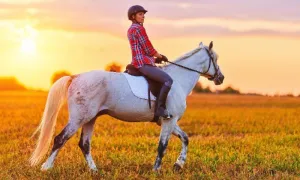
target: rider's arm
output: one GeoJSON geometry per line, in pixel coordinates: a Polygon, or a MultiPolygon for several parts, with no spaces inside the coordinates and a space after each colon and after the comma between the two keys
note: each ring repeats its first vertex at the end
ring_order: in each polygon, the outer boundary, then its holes
{"type": "Polygon", "coordinates": [[[141,45],[147,54],[149,56],[153,56],[157,57],[161,54],[158,54],[156,50],[154,48],[148,37],[144,27],[141,27],[136,29],[136,34],[138,38],[138,40],[141,45]]]}
{"type": "Polygon", "coordinates": [[[157,51],[153,56],[158,58],[162,58],[161,53],[160,55],[157,51]]]}

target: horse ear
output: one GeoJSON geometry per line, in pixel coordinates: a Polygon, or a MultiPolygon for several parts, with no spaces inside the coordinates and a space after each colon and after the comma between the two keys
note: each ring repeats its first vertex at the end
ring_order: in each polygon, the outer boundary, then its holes
{"type": "Polygon", "coordinates": [[[211,41],[209,45],[209,49],[210,51],[213,47],[213,41],[211,41]]]}
{"type": "Polygon", "coordinates": [[[201,47],[199,48],[204,48],[204,46],[203,42],[200,42],[199,46],[201,47]]]}

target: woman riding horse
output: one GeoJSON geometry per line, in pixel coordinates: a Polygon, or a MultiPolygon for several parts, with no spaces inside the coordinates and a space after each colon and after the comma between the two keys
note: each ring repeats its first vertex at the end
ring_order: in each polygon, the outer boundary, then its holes
{"type": "Polygon", "coordinates": [[[132,60],[131,64],[141,72],[145,76],[151,79],[163,84],[158,97],[156,107],[155,116],[162,117],[167,119],[173,116],[169,114],[169,113],[166,107],[166,101],[167,97],[172,85],[173,81],[171,77],[166,73],[156,66],[155,63],[160,63],[168,60],[166,56],[162,55],[155,50],[152,45],[149,39],[143,26],[146,11],[142,6],[138,5],[133,5],[135,6],[130,7],[128,11],[128,19],[132,21],[132,24],[128,30],[127,36],[130,43],[131,50],[132,54],[132,60]]]}
{"type": "MultiPolygon", "coordinates": [[[[60,133],[54,139],[53,147],[50,155],[42,166],[41,170],[47,170],[53,167],[56,156],[65,143],[82,127],[82,132],[79,145],[90,169],[97,172],[97,167],[91,155],[91,139],[97,117],[106,114],[120,120],[130,122],[148,122],[153,120],[153,112],[149,110],[146,100],[134,96],[127,81],[124,73],[119,73],[97,70],[70,76],[64,76],[54,83],[49,91],[45,108],[40,124],[35,133],[40,131],[40,135],[35,149],[30,159],[31,166],[38,164],[47,153],[53,135],[58,114],[66,99],[68,103],[69,118],[68,123],[60,133]]],[[[167,61],[166,57],[158,53],[152,46],[142,25],[144,19],[144,15],[147,11],[142,6],[134,6],[129,9],[128,14],[129,19],[133,22],[128,31],[128,36],[132,49],[133,58],[132,63],[138,70],[146,76],[164,84],[158,98],[159,108],[155,113],[162,117],[168,117],[168,112],[165,111],[165,104],[169,91],[172,85],[172,90],[167,102],[169,111],[172,113],[173,117],[166,121],[162,120],[157,155],[153,168],[156,171],[160,169],[163,156],[168,144],[169,139],[172,133],[181,139],[182,145],[181,151],[174,165],[175,169],[183,167],[187,158],[188,138],[187,134],[180,128],[177,122],[184,114],[186,107],[186,99],[195,86],[201,75],[206,77],[217,85],[223,84],[224,77],[217,63],[218,55],[212,50],[213,45],[212,41],[208,47],[201,42],[197,48],[187,53],[168,65],[163,67],[163,71],[156,67],[154,57],[159,58],[156,62],[167,61]],[[174,83],[171,78],[173,76],[174,83]]]]}

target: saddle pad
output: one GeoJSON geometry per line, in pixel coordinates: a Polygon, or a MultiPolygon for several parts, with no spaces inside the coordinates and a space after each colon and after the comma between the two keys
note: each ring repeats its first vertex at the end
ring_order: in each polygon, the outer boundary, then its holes
{"type": "MultiPolygon", "coordinates": [[[[136,96],[143,99],[148,99],[148,83],[144,77],[142,76],[134,76],[130,75],[127,73],[122,73],[126,78],[133,93],[136,96]]],[[[150,99],[154,101],[156,100],[156,98],[150,91],[150,99]]]]}

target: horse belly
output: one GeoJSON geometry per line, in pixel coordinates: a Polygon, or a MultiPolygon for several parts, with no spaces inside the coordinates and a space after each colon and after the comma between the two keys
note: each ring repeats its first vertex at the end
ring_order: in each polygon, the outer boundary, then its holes
{"type": "Polygon", "coordinates": [[[126,101],[128,102],[119,101],[115,107],[114,110],[109,112],[109,115],[123,121],[132,122],[145,122],[152,121],[153,119],[154,113],[153,109],[154,105],[154,103],[152,103],[152,109],[149,109],[149,106],[146,100],[140,100],[136,101],[132,100],[134,101],[126,101]]]}

